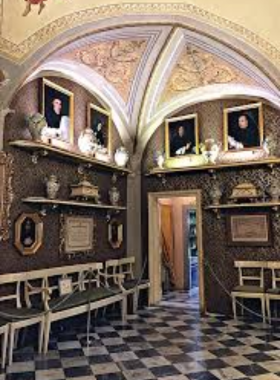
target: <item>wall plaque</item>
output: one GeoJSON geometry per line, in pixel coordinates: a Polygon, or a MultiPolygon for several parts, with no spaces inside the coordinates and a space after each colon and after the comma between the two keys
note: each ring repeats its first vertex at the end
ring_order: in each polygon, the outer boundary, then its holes
{"type": "Polygon", "coordinates": [[[71,216],[61,216],[61,238],[60,249],[61,253],[67,254],[71,255],[72,254],[84,253],[85,254],[93,253],[94,249],[95,235],[95,224],[94,219],[89,217],[71,216]]]}

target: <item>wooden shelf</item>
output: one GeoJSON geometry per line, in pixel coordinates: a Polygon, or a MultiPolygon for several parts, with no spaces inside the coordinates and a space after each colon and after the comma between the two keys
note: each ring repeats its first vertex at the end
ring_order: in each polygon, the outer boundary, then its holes
{"type": "Polygon", "coordinates": [[[42,206],[40,207],[46,206],[59,207],[64,206],[68,206],[80,208],[88,208],[99,209],[112,210],[121,211],[126,210],[126,207],[122,206],[115,206],[103,204],[98,204],[87,202],[78,201],[72,200],[63,200],[55,199],[57,200],[52,200],[42,197],[30,197],[22,199],[22,202],[28,204],[36,206],[42,206]]]}
{"type": "Polygon", "coordinates": [[[280,201],[278,202],[265,202],[243,203],[237,204],[239,203],[233,204],[228,204],[212,205],[205,207],[205,210],[211,210],[216,211],[220,210],[233,209],[252,208],[279,208],[280,206],[280,201]]]}
{"type": "Polygon", "coordinates": [[[71,161],[81,165],[88,165],[88,167],[95,167],[103,170],[123,173],[124,174],[130,174],[133,172],[127,168],[121,168],[114,164],[101,161],[84,155],[78,152],[70,151],[47,144],[41,142],[37,142],[30,140],[18,140],[16,141],[10,142],[10,146],[28,151],[32,153],[34,159],[33,161],[35,164],[39,157],[51,157],[63,160],[67,159],[67,162],[71,161]]]}
{"type": "Polygon", "coordinates": [[[272,168],[277,165],[280,165],[280,158],[274,157],[268,159],[251,161],[237,162],[226,163],[203,165],[191,166],[180,168],[165,168],[163,169],[155,168],[148,172],[145,176],[158,176],[160,177],[169,174],[180,173],[197,172],[202,171],[212,173],[216,171],[219,171],[230,168],[244,168],[249,167],[266,166],[272,168]]]}

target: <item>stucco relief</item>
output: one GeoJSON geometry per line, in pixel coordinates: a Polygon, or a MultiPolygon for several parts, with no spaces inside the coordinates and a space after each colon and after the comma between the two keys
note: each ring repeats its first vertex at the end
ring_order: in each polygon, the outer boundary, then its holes
{"type": "Polygon", "coordinates": [[[192,89],[212,84],[239,83],[251,85],[256,84],[255,82],[228,63],[213,54],[212,54],[194,46],[188,45],[179,59],[172,72],[162,96],[160,103],[164,103],[177,96],[192,89]]]}
{"type": "Polygon", "coordinates": [[[97,43],[93,43],[84,47],[80,47],[72,51],[66,53],[61,57],[64,58],[69,59],[86,65],[94,70],[108,81],[112,85],[113,85],[125,102],[128,101],[130,90],[138,67],[142,56],[145,51],[148,41],[144,39],[137,39],[135,40],[125,40],[109,41],[97,43]]]}

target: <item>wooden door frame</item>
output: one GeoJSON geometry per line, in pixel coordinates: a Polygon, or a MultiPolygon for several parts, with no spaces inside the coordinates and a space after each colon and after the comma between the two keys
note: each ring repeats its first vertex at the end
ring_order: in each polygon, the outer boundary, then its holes
{"type": "Polygon", "coordinates": [[[186,190],[184,191],[148,192],[148,223],[149,228],[148,249],[149,277],[151,286],[150,289],[149,298],[150,304],[156,304],[162,299],[162,287],[161,280],[162,276],[161,251],[160,223],[159,212],[159,200],[162,198],[189,197],[196,197],[197,225],[197,240],[199,255],[199,296],[200,310],[203,314],[206,310],[205,301],[204,276],[204,256],[202,240],[202,223],[201,190],[186,190]]]}

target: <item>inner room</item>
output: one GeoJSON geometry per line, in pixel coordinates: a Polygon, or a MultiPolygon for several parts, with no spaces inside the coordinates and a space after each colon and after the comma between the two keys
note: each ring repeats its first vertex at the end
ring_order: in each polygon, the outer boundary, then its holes
{"type": "Polygon", "coordinates": [[[279,26],[280,2],[259,0],[236,1],[231,4],[222,0],[133,1],[117,0],[0,0],[0,380],[280,380],[280,39],[279,26]]]}

